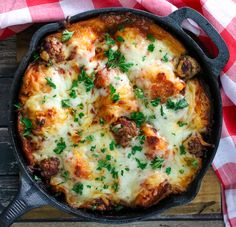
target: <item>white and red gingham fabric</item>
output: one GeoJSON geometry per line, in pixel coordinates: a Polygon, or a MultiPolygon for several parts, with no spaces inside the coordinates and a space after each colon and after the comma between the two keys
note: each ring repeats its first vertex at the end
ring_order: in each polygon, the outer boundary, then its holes
{"type": "MultiPolygon", "coordinates": [[[[222,184],[223,212],[226,226],[236,226],[236,0],[145,0],[2,0],[0,3],[0,41],[25,29],[33,23],[42,22],[55,21],[60,20],[78,13],[96,8],[113,7],[126,7],[146,10],[158,15],[165,16],[169,14],[178,8],[186,6],[194,8],[206,17],[215,27],[227,43],[230,53],[230,58],[228,63],[221,74],[221,91],[223,102],[223,129],[220,144],[215,158],[213,163],[213,167],[222,184]]],[[[191,22],[184,25],[200,37],[199,38],[207,47],[211,46],[211,42],[194,23],[191,22]]],[[[211,48],[212,53],[217,53],[216,48],[211,48]]]]}

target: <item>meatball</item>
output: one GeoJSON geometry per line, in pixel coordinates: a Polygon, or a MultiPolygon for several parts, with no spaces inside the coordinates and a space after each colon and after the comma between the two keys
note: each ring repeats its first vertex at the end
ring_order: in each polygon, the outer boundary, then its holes
{"type": "Polygon", "coordinates": [[[176,71],[177,75],[182,78],[189,79],[196,75],[200,70],[200,67],[197,61],[193,58],[189,56],[185,55],[180,57],[179,62],[177,66],[176,71]]]}
{"type": "Polygon", "coordinates": [[[50,178],[58,173],[59,169],[59,166],[60,162],[58,158],[54,157],[50,157],[50,158],[42,160],[39,165],[41,170],[41,175],[46,178],[50,178]]]}
{"type": "Polygon", "coordinates": [[[191,154],[196,156],[197,157],[202,157],[204,152],[205,151],[207,147],[211,146],[211,145],[205,142],[200,134],[194,134],[187,138],[183,143],[184,146],[191,154]]]}
{"type": "Polygon", "coordinates": [[[118,120],[111,125],[111,130],[115,138],[116,142],[122,146],[122,147],[126,147],[129,146],[130,142],[132,139],[134,137],[138,135],[138,130],[136,125],[135,122],[124,117],[120,117],[118,120]]]}
{"type": "Polygon", "coordinates": [[[40,56],[43,60],[47,61],[52,60],[56,62],[60,62],[64,60],[65,58],[65,57],[62,50],[63,46],[63,45],[57,38],[48,36],[42,46],[42,50],[40,54],[40,56]]]}

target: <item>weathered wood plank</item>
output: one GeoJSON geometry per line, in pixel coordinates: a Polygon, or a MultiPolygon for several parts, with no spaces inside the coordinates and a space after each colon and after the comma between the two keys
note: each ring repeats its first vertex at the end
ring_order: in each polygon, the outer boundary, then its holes
{"type": "Polygon", "coordinates": [[[16,36],[12,36],[14,37],[9,38],[6,40],[0,42],[0,77],[2,76],[7,77],[11,77],[13,76],[12,71],[13,73],[17,66],[16,59],[16,36]]]}
{"type": "Polygon", "coordinates": [[[223,221],[172,221],[168,221],[164,220],[166,221],[156,221],[142,222],[138,222],[127,224],[118,225],[112,224],[100,224],[92,222],[88,222],[80,223],[82,222],[77,223],[73,222],[50,223],[50,222],[39,223],[35,222],[31,223],[24,223],[26,222],[20,223],[16,223],[11,226],[13,227],[46,227],[44,226],[53,227],[51,226],[60,227],[66,227],[64,226],[71,227],[105,227],[103,226],[116,227],[120,226],[123,227],[173,227],[184,227],[188,226],[195,227],[223,227],[224,225],[223,221]]]}
{"type": "Polygon", "coordinates": [[[10,142],[10,141],[7,128],[0,128],[0,168],[0,176],[5,175],[17,175],[19,171],[17,162],[14,156],[10,142]]]}
{"type": "Polygon", "coordinates": [[[0,78],[0,88],[1,86],[0,93],[0,127],[7,126],[8,124],[8,107],[10,92],[10,90],[12,82],[12,78],[0,78]]]}

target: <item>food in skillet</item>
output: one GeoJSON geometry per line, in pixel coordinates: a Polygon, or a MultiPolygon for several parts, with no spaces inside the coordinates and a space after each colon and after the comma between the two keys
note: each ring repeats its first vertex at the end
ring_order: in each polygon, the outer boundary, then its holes
{"type": "Polygon", "coordinates": [[[104,210],[110,210],[121,205],[127,207],[150,207],[169,195],[184,192],[201,168],[203,156],[209,145],[204,137],[209,133],[211,108],[208,96],[200,80],[196,75],[200,70],[200,66],[194,58],[188,55],[187,51],[179,41],[150,20],[131,14],[107,14],[69,25],[65,30],[47,36],[40,45],[39,56],[27,67],[19,96],[20,107],[18,113],[18,129],[29,165],[54,191],[64,193],[66,201],[71,207],[104,210]]]}

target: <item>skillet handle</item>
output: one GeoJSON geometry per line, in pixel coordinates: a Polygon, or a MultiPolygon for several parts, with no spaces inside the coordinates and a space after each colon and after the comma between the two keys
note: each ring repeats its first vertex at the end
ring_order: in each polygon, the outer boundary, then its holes
{"type": "Polygon", "coordinates": [[[218,53],[217,57],[213,58],[213,59],[206,56],[199,46],[198,46],[201,51],[201,54],[206,62],[211,71],[213,72],[215,76],[219,76],[221,71],[226,64],[229,58],[229,52],[227,47],[224,41],[214,27],[210,24],[208,20],[195,10],[187,7],[185,7],[178,10],[176,10],[167,17],[172,19],[171,22],[177,26],[177,27],[183,31],[182,27],[181,29],[181,24],[184,20],[189,18],[196,22],[210,38],[216,46],[218,49],[218,53]]]}
{"type": "Polygon", "coordinates": [[[35,187],[26,175],[21,175],[20,173],[20,187],[18,193],[15,197],[14,199],[8,206],[0,215],[0,226],[3,227],[7,227],[11,225],[15,220],[16,219],[28,211],[34,208],[42,206],[47,204],[47,203],[46,199],[43,199],[41,195],[40,195],[35,187]]]}

